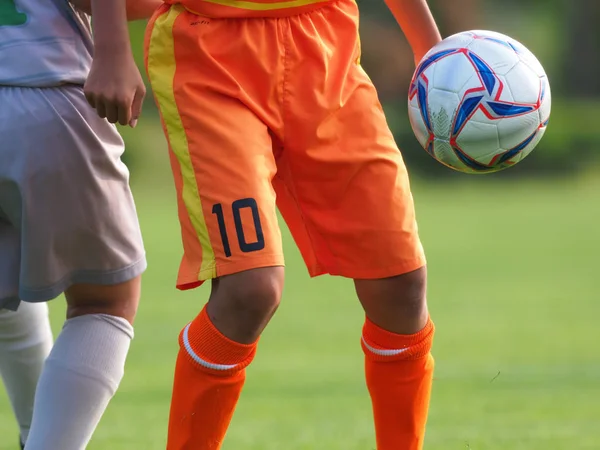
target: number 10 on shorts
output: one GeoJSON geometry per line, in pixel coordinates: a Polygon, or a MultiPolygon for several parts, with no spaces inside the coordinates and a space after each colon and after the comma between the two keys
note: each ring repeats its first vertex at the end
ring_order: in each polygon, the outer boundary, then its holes
{"type": "MultiPolygon", "coordinates": [[[[257,202],[254,198],[245,198],[234,201],[231,206],[231,211],[233,216],[235,227],[235,231],[240,250],[245,253],[257,251],[264,249],[265,243],[257,202]],[[245,234],[242,219],[242,210],[247,208],[250,209],[256,234],[256,242],[247,242],[245,234]]],[[[224,209],[223,203],[213,204],[212,212],[217,218],[220,233],[224,251],[226,258],[232,255],[228,231],[225,222],[224,209]]]]}

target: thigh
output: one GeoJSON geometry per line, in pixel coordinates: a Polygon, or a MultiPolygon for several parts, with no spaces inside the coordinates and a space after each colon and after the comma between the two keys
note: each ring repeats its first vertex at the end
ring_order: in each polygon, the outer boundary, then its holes
{"type": "Polygon", "coordinates": [[[136,315],[141,292],[141,275],[121,283],[109,285],[87,284],[75,284],[69,287],[65,292],[65,296],[67,303],[67,319],[90,314],[107,314],[112,316],[121,317],[133,324],[136,315]]]}
{"type": "Polygon", "coordinates": [[[302,225],[294,218],[295,212],[287,211],[293,233],[302,236],[297,240],[311,246],[306,252],[312,260],[314,274],[324,272],[355,278],[384,278],[412,271],[424,265],[424,256],[418,234],[412,195],[405,165],[388,126],[374,86],[358,62],[359,50],[356,6],[341,3],[299,20],[311,20],[317,36],[301,40],[295,69],[290,72],[298,75],[290,81],[294,94],[293,122],[286,143],[287,157],[290,170],[286,183],[293,186],[294,200],[302,225]],[[319,55],[312,59],[301,58],[301,52],[319,55]],[[334,53],[324,52],[318,48],[336,48],[334,53]]]}
{"type": "Polygon", "coordinates": [[[42,89],[0,88],[0,142],[12,142],[10,146],[0,144],[0,179],[5,195],[0,198],[0,208],[10,224],[19,233],[19,293],[22,300],[39,301],[53,299],[69,286],[76,283],[117,284],[136,277],[145,269],[144,251],[134,203],[128,184],[128,170],[119,158],[124,150],[123,142],[114,127],[98,117],[87,104],[81,87],[42,89]]]}
{"type": "Polygon", "coordinates": [[[281,238],[276,215],[275,196],[271,181],[276,171],[271,134],[277,120],[271,107],[273,90],[268,84],[269,78],[261,75],[261,66],[271,64],[261,59],[263,52],[261,45],[270,41],[261,39],[269,22],[263,24],[263,29],[248,21],[207,19],[202,20],[177,5],[171,7],[164,5],[149,23],[146,44],[146,64],[154,95],[160,111],[168,143],[177,192],[184,251],[177,284],[180,289],[194,288],[209,279],[261,267],[283,265],[281,238]]]}

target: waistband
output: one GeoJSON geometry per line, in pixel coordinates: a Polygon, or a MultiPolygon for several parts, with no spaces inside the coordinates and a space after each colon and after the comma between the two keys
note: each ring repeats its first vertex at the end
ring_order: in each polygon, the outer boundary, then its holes
{"type": "Polygon", "coordinates": [[[165,4],[179,4],[192,13],[202,16],[212,18],[232,18],[287,17],[309,12],[340,1],[349,2],[354,2],[354,0],[254,0],[250,1],[234,0],[165,0],[165,4]]]}

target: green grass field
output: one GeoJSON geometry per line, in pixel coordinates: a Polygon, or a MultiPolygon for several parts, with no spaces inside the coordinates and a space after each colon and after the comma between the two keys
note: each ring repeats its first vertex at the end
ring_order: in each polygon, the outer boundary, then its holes
{"type": "MultiPolygon", "coordinates": [[[[469,177],[470,183],[463,185],[414,186],[422,236],[428,254],[430,269],[429,303],[437,325],[435,386],[428,427],[426,450],[591,450],[600,448],[600,350],[598,262],[600,251],[598,195],[600,184],[591,180],[552,182],[519,182],[469,177]]],[[[248,381],[224,448],[228,450],[374,450],[370,405],[363,379],[363,361],[359,343],[362,315],[349,281],[325,276],[310,281],[297,251],[286,232],[287,282],[282,305],[262,340],[258,356],[248,372],[248,381]]],[[[125,379],[89,448],[94,450],[164,450],[171,382],[179,330],[201,309],[208,290],[180,293],[173,288],[181,247],[170,185],[149,187],[138,182],[135,189],[148,251],[150,267],[145,277],[144,294],[125,379]]],[[[18,435],[5,396],[1,395],[0,406],[0,449],[12,449],[18,435]]],[[[61,300],[52,304],[54,330],[58,331],[65,311],[61,300]]]]}

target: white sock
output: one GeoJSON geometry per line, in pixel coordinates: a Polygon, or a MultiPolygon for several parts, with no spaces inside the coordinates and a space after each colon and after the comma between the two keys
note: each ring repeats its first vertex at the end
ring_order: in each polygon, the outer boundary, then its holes
{"type": "Polygon", "coordinates": [[[30,428],[32,419],[34,398],[37,384],[44,362],[52,347],[53,338],[48,315],[48,307],[46,303],[30,303],[22,302],[17,311],[0,310],[0,372],[18,424],[22,440],[26,441],[30,428]]]}
{"type": "Polygon", "coordinates": [[[95,314],[77,317],[66,321],[45,364],[36,393],[33,420],[26,446],[26,450],[81,450],[85,449],[109,402],[115,393],[123,376],[126,357],[133,337],[133,328],[125,319],[103,314],[95,314]]]}

